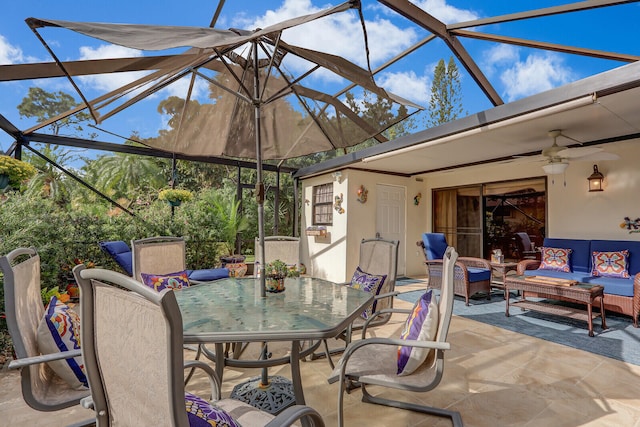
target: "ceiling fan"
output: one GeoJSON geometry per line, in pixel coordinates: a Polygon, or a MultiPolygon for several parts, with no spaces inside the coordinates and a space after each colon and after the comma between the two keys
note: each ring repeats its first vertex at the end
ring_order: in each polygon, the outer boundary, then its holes
{"type": "Polygon", "coordinates": [[[570,148],[557,145],[557,138],[561,136],[582,145],[582,142],[568,136],[558,129],[548,131],[548,136],[553,139],[553,144],[549,147],[543,149],[541,153],[542,157],[546,159],[546,163],[543,167],[544,171],[549,175],[560,174],[564,172],[569,165],[569,160],[574,161],[611,160],[615,160],[619,158],[616,154],[606,153],[601,147],[576,147],[570,148]]]}

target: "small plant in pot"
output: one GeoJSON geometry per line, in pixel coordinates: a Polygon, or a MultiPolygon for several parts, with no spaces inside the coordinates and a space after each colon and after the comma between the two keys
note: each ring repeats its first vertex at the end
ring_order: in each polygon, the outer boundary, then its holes
{"type": "Polygon", "coordinates": [[[271,262],[270,262],[265,265],[265,274],[266,290],[273,293],[281,292],[285,290],[284,283],[284,279],[289,276],[290,269],[289,266],[282,261],[277,259],[271,262]]]}
{"type": "Polygon", "coordinates": [[[191,200],[193,196],[189,190],[181,189],[167,189],[160,191],[157,199],[168,202],[172,206],[179,206],[182,202],[191,200]]]}

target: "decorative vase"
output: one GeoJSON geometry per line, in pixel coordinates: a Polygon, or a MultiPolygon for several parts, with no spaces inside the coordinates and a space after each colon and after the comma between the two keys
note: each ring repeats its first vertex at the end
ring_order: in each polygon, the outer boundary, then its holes
{"type": "Polygon", "coordinates": [[[226,267],[227,264],[243,263],[244,262],[246,258],[244,255],[238,254],[234,254],[232,255],[228,255],[220,257],[220,260],[222,264],[222,267],[226,267]]]}
{"type": "Polygon", "coordinates": [[[246,274],[248,267],[246,263],[228,263],[223,267],[228,269],[229,271],[229,277],[242,277],[246,274]]]}
{"type": "Polygon", "coordinates": [[[279,293],[285,291],[284,281],[285,283],[285,278],[280,276],[267,276],[265,282],[267,292],[275,293],[279,293]]]}
{"type": "Polygon", "coordinates": [[[7,174],[0,174],[0,190],[6,188],[9,184],[9,175],[7,174]]]}

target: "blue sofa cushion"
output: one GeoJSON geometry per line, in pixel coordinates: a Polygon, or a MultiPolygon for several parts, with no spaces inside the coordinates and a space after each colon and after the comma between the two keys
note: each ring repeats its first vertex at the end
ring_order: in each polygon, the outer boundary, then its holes
{"type": "Polygon", "coordinates": [[[448,245],[446,239],[445,235],[442,233],[423,233],[422,238],[425,250],[426,260],[442,260],[448,245]]]}
{"type": "MultiPolygon", "coordinates": [[[[586,273],[590,275],[591,269],[591,263],[590,240],[571,239],[553,238],[545,238],[542,246],[547,247],[573,249],[570,257],[570,261],[572,272],[579,273],[586,273]]],[[[558,276],[550,276],[554,278],[558,276]]],[[[563,278],[567,276],[559,276],[563,278]]]]}
{"type": "Polygon", "coordinates": [[[225,268],[216,268],[212,269],[187,270],[187,274],[190,280],[201,281],[203,282],[208,281],[212,281],[220,279],[229,277],[229,269],[225,268]]]}
{"type": "Polygon", "coordinates": [[[106,241],[99,243],[100,247],[111,256],[114,260],[129,276],[133,276],[132,263],[132,255],[131,250],[127,244],[123,241],[106,241]]]}
{"type": "Polygon", "coordinates": [[[590,277],[584,277],[579,281],[586,283],[601,285],[604,287],[604,293],[608,294],[624,296],[633,297],[634,291],[633,282],[634,278],[629,278],[625,279],[623,278],[601,277],[588,276],[590,277]]]}

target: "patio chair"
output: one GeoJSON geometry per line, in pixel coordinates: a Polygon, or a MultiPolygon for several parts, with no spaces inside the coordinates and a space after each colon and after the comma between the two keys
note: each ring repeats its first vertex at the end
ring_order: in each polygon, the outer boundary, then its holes
{"type": "MultiPolygon", "coordinates": [[[[0,258],[0,269],[4,277],[4,293],[5,305],[4,310],[9,333],[12,340],[16,359],[9,362],[9,369],[21,369],[21,388],[24,401],[32,408],[39,411],[55,411],[78,405],[81,399],[90,395],[88,390],[77,390],[73,388],[50,368],[45,362],[61,361],[80,356],[80,349],[42,355],[38,348],[37,331],[45,313],[45,309],[41,295],[40,270],[40,258],[35,248],[18,248],[0,258]]],[[[94,422],[93,418],[82,425],[89,425],[94,422]]]]}
{"type": "MultiPolygon", "coordinates": [[[[298,268],[300,268],[300,241],[299,237],[281,236],[268,236],[264,238],[265,252],[265,263],[268,263],[278,259],[291,266],[295,265],[298,268]]],[[[259,263],[261,250],[258,238],[255,238],[255,258],[259,263]]],[[[254,268],[255,273],[257,273],[254,268]]]]}
{"type": "MultiPolygon", "coordinates": [[[[384,405],[449,418],[455,427],[463,425],[461,415],[457,412],[384,397],[384,391],[373,396],[368,391],[369,385],[414,392],[425,392],[433,390],[440,384],[444,371],[445,351],[450,349],[450,344],[446,341],[453,310],[454,270],[457,254],[453,248],[449,246],[444,255],[442,281],[437,311],[430,307],[431,312],[438,315],[431,320],[437,323],[432,337],[419,337],[412,339],[384,338],[366,338],[350,343],[328,380],[330,384],[339,381],[338,404],[338,423],[340,427],[344,425],[343,407],[344,391],[348,392],[361,387],[363,402],[384,405]],[[432,349],[424,362],[418,363],[415,371],[406,375],[398,375],[399,366],[398,362],[399,346],[407,347],[413,350],[419,348],[432,349]]],[[[405,313],[409,315],[407,322],[416,320],[413,315],[419,310],[391,309],[395,313],[405,313]]],[[[401,395],[395,392],[394,397],[401,395]]]]}
{"type": "Polygon", "coordinates": [[[518,257],[522,259],[539,259],[540,255],[540,252],[535,250],[533,243],[532,243],[528,234],[524,232],[518,232],[514,234],[514,236],[518,257]]]}
{"type": "MultiPolygon", "coordinates": [[[[325,426],[320,415],[310,407],[299,405],[293,406],[275,416],[234,399],[220,399],[220,385],[213,369],[205,363],[198,361],[183,362],[183,324],[175,293],[167,289],[157,292],[135,280],[117,272],[103,269],[87,269],[82,264],[74,268],[74,274],[80,286],[81,326],[82,350],[91,392],[91,402],[84,402],[96,411],[97,426],[120,425],[189,426],[199,408],[205,415],[212,411],[224,423],[223,417],[228,416],[244,426],[288,426],[304,417],[308,418],[314,426],[325,426]],[[211,406],[210,402],[185,392],[183,369],[202,368],[210,379],[215,406],[222,409],[226,414],[211,406]]],[[[199,425],[210,425],[199,417],[199,425]]]]}
{"type": "MultiPolygon", "coordinates": [[[[397,271],[398,248],[399,242],[395,240],[387,240],[379,238],[362,239],[360,246],[360,251],[358,269],[367,275],[386,276],[375,296],[372,307],[368,310],[366,316],[359,317],[342,333],[335,339],[343,339],[346,346],[350,343],[353,330],[362,330],[367,321],[367,327],[375,327],[387,323],[391,317],[391,313],[386,310],[393,308],[393,298],[398,294],[395,290],[397,271]],[[372,314],[380,312],[376,317],[372,314]]],[[[328,342],[324,341],[325,352],[313,354],[313,358],[326,356],[333,370],[334,365],[330,355],[343,352],[344,348],[328,350],[328,342]]]]}
{"type": "Polygon", "coordinates": [[[136,240],[131,240],[132,256],[131,275],[135,280],[142,281],[141,273],[147,273],[161,275],[186,270],[190,283],[199,283],[216,280],[229,276],[229,269],[213,269],[187,270],[186,265],[186,244],[184,238],[180,237],[174,237],[160,236],[136,240]]]}
{"type": "MultiPolygon", "coordinates": [[[[486,293],[487,299],[491,299],[491,266],[489,261],[481,258],[471,257],[459,257],[456,263],[454,279],[454,294],[465,298],[465,305],[469,306],[469,300],[471,296],[481,292],[486,293]]],[[[423,249],[428,278],[428,284],[430,288],[436,289],[440,288],[442,280],[442,258],[448,245],[444,233],[423,233],[422,240],[415,243],[423,249]]]]}

